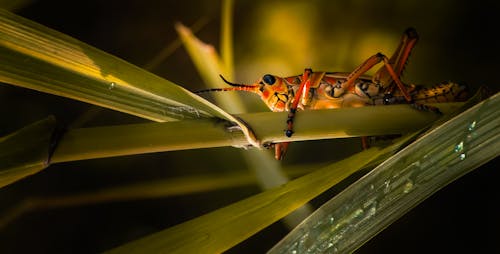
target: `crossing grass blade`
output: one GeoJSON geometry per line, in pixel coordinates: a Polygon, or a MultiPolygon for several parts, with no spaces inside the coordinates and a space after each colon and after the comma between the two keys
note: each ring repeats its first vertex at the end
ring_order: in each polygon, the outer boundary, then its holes
{"type": "Polygon", "coordinates": [[[32,124],[16,132],[4,137],[0,137],[0,188],[12,183],[23,178],[41,171],[49,165],[48,159],[50,153],[52,138],[54,134],[56,120],[52,116],[45,119],[32,124]]]}

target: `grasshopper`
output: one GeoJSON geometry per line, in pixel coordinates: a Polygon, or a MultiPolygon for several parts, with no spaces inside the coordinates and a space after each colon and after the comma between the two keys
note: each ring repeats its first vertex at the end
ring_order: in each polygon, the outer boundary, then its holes
{"type": "MultiPolygon", "coordinates": [[[[293,135],[294,117],[298,110],[310,110],[349,107],[356,107],[405,103],[413,105],[418,109],[432,111],[440,113],[438,109],[424,104],[434,102],[443,102],[462,101],[468,98],[466,86],[451,82],[447,82],[428,88],[404,84],[400,78],[408,61],[409,56],[419,38],[415,28],[409,28],[404,31],[398,47],[390,58],[381,53],[377,53],[369,58],[351,72],[314,72],[308,68],[300,75],[288,77],[280,77],[270,74],[266,74],[255,83],[250,85],[232,83],[221,77],[231,87],[210,89],[195,92],[200,93],[215,91],[245,91],[258,94],[269,109],[275,112],[288,111],[285,134],[288,138],[293,135]],[[384,63],[372,77],[364,74],[379,63],[384,63]]],[[[278,160],[282,159],[287,149],[289,142],[275,144],[275,156],[278,160]]],[[[367,147],[366,138],[363,138],[363,148],[367,147]]]]}

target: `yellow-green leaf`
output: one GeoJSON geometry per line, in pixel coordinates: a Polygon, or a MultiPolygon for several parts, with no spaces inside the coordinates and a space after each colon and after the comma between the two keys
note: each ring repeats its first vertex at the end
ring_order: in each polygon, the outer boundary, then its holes
{"type": "Polygon", "coordinates": [[[0,9],[0,81],[74,99],[79,100],[158,121],[165,121],[189,117],[194,118],[216,114],[216,109],[202,99],[187,92],[182,88],[122,60],[68,36],[6,11],[0,9]]]}
{"type": "MultiPolygon", "coordinates": [[[[233,131],[222,122],[211,119],[199,119],[160,123],[147,123],[113,126],[96,127],[68,130],[61,139],[51,159],[51,163],[147,153],[228,146],[242,147],[251,145],[240,131],[233,131]],[[127,135],[117,135],[117,133],[127,133],[127,135]]],[[[315,140],[320,139],[399,134],[415,131],[433,122],[439,116],[431,112],[424,112],[416,110],[407,105],[392,105],[383,107],[347,108],[328,110],[304,111],[297,115],[296,128],[297,132],[293,137],[289,138],[283,135],[284,121],[287,116],[286,112],[279,113],[269,112],[236,115],[250,124],[263,142],[273,142],[315,140]],[[326,122],[322,119],[333,119],[326,122]]],[[[444,112],[449,112],[450,109],[458,107],[461,103],[439,105],[444,112]]],[[[263,151],[270,154],[272,151],[263,151]]]]}

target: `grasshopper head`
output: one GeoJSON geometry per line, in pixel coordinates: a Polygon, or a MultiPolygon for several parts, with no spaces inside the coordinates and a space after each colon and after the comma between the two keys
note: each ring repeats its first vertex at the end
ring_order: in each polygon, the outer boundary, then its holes
{"type": "Polygon", "coordinates": [[[260,86],[257,93],[261,96],[261,98],[272,111],[279,112],[287,110],[287,105],[289,101],[289,91],[287,83],[283,78],[268,74],[266,74],[257,82],[256,86],[260,86]]]}
{"type": "Polygon", "coordinates": [[[266,74],[260,79],[255,83],[251,85],[231,83],[221,76],[224,82],[232,86],[233,87],[222,88],[218,88],[208,89],[195,92],[197,93],[201,93],[217,91],[246,91],[255,93],[259,95],[264,102],[272,111],[280,112],[286,110],[289,98],[289,91],[287,83],[285,79],[270,74],[266,74]]]}

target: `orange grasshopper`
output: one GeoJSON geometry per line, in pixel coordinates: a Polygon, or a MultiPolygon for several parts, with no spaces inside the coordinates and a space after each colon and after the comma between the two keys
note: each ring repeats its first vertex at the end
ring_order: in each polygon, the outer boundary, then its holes
{"type": "MultiPolygon", "coordinates": [[[[466,87],[455,83],[448,82],[429,88],[425,88],[404,84],[400,78],[410,54],[418,39],[417,31],[413,28],[407,28],[404,33],[397,49],[390,58],[381,53],[377,53],[369,58],[358,67],[350,73],[334,72],[314,72],[310,69],[305,69],[304,74],[284,78],[269,74],[265,75],[254,84],[250,85],[230,83],[221,76],[224,82],[233,87],[209,89],[196,92],[201,93],[213,91],[246,91],[258,94],[267,106],[274,112],[288,111],[285,134],[288,138],[292,136],[294,119],[297,110],[309,110],[391,104],[404,103],[412,104],[419,109],[433,111],[439,113],[437,108],[423,105],[424,103],[439,102],[461,101],[467,99],[466,87]],[[364,75],[368,70],[380,63],[384,64],[372,77],[364,75]]],[[[282,159],[287,149],[289,142],[275,144],[275,154],[277,160],[282,159]]],[[[363,138],[363,148],[367,147],[366,138],[363,138]]]]}

